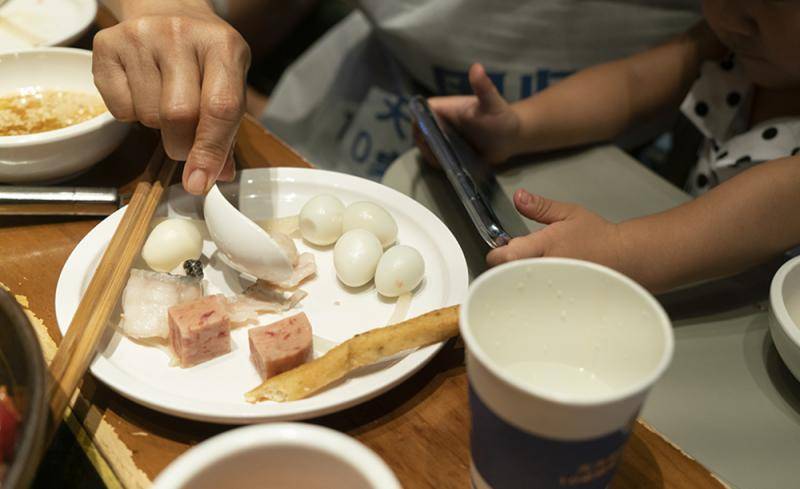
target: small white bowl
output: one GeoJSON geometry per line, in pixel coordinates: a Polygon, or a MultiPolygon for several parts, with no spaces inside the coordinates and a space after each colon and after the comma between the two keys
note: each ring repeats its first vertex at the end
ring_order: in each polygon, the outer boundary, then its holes
{"type": "Polygon", "coordinates": [[[78,40],[86,31],[97,15],[97,0],[8,0],[4,3],[0,0],[0,14],[5,22],[0,23],[0,52],[16,51],[33,47],[58,46],[67,46],[78,40]]]}
{"type": "Polygon", "coordinates": [[[262,489],[295,487],[299,489],[325,489],[335,487],[354,489],[400,489],[400,484],[390,469],[375,453],[353,438],[328,428],[302,423],[277,423],[256,425],[235,429],[212,438],[194,447],[181,456],[161,473],[154,482],[154,489],[215,489],[223,487],[242,489],[257,488],[262,489]]]}
{"type": "Polygon", "coordinates": [[[770,318],[769,323],[771,336],[780,355],[786,365],[795,377],[800,381],[800,325],[800,283],[800,255],[788,261],[777,271],[771,283],[770,294],[770,318]]]}
{"type": "MultiPolygon", "coordinates": [[[[80,173],[110,154],[122,141],[130,128],[129,124],[116,121],[108,111],[92,119],[57,130],[18,136],[0,136],[0,182],[18,183],[55,181],[80,173]]],[[[44,48],[0,54],[0,96],[12,94],[26,87],[38,87],[42,89],[67,90],[98,94],[93,82],[92,69],[92,55],[90,51],[71,48],[44,48]]]]}

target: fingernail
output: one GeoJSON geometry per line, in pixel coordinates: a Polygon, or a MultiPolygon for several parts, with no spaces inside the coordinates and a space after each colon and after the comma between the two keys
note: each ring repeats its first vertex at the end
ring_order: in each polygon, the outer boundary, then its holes
{"type": "Polygon", "coordinates": [[[187,183],[187,189],[191,194],[199,195],[205,192],[208,180],[206,173],[200,169],[195,169],[189,176],[187,183]]]}
{"type": "Polygon", "coordinates": [[[531,199],[531,194],[530,194],[526,191],[524,189],[520,189],[518,192],[518,199],[521,204],[525,205],[529,204],[529,203],[531,199]]]}

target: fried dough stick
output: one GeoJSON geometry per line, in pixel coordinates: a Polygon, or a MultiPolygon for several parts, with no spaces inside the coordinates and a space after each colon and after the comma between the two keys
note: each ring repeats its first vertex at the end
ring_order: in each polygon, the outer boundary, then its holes
{"type": "Polygon", "coordinates": [[[301,399],[311,395],[358,368],[376,363],[383,359],[404,351],[437,343],[445,340],[458,334],[458,306],[450,306],[387,327],[377,328],[355,336],[327,352],[325,355],[310,362],[266,380],[263,384],[245,394],[246,401],[253,403],[266,400],[282,402],[301,399]]]}

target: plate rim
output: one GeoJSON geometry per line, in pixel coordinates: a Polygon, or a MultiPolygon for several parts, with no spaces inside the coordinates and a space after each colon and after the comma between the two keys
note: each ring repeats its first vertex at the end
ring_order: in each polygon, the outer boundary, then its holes
{"type": "MultiPolygon", "coordinates": [[[[246,413],[212,413],[187,406],[176,408],[173,403],[160,403],[156,401],[163,392],[146,384],[139,379],[131,379],[135,388],[125,387],[132,384],[124,378],[132,376],[128,372],[113,365],[98,354],[91,363],[90,370],[95,378],[122,396],[136,403],[159,412],[192,420],[236,425],[277,421],[304,420],[341,411],[376,397],[405,381],[427,364],[443,346],[445,341],[416,350],[407,355],[390,368],[397,369],[397,374],[391,379],[376,387],[366,389],[342,400],[335,400],[322,405],[313,404],[296,406],[304,400],[293,403],[274,404],[281,407],[277,413],[250,412],[246,413]]],[[[242,179],[254,173],[265,173],[270,180],[285,181],[303,181],[303,176],[313,172],[315,182],[320,181],[319,176],[329,176],[328,181],[345,183],[350,182],[393,194],[412,203],[412,215],[418,210],[424,213],[442,228],[446,237],[458,251],[454,254],[448,247],[448,253],[442,253],[446,260],[452,255],[452,263],[457,266],[456,274],[461,275],[463,286],[456,283],[448,295],[447,306],[460,303],[467,294],[469,278],[466,259],[458,242],[448,227],[431,211],[408,195],[374,181],[351,175],[324,170],[309,168],[280,167],[272,168],[245,169],[239,172],[242,179]]],[[[75,282],[84,279],[85,273],[80,263],[94,248],[87,248],[88,244],[100,240],[102,235],[117,226],[124,212],[122,208],[101,221],[85,235],[71,252],[60,272],[55,295],[55,309],[57,325],[63,335],[68,326],[70,299],[69,291],[75,288],[75,282]]]]}

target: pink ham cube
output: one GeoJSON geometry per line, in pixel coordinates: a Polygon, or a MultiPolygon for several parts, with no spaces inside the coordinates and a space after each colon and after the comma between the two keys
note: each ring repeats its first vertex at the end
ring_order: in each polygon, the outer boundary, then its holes
{"type": "Polygon", "coordinates": [[[248,331],[251,359],[263,380],[294,368],[308,361],[312,353],[312,329],[307,317],[303,312],[266,326],[253,328],[248,331]]]}
{"type": "Polygon", "coordinates": [[[199,298],[193,301],[180,304],[168,308],[169,338],[171,346],[182,368],[190,367],[222,355],[231,351],[230,334],[230,327],[227,312],[227,303],[224,297],[220,295],[213,295],[199,298]]]}

